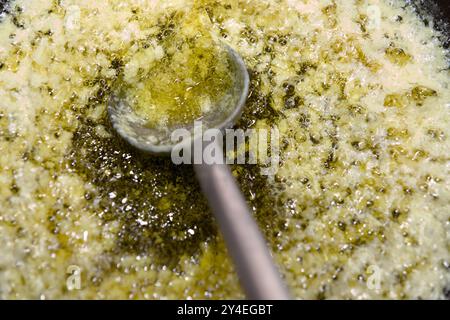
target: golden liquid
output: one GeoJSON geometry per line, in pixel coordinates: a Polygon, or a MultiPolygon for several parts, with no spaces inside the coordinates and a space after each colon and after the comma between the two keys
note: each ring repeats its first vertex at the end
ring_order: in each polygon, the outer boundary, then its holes
{"type": "Polygon", "coordinates": [[[228,91],[232,84],[232,78],[226,52],[220,44],[214,40],[198,17],[188,19],[185,24],[195,24],[195,31],[194,36],[183,31],[185,27],[181,26],[180,33],[165,40],[166,55],[151,68],[148,74],[143,75],[139,84],[130,86],[127,93],[132,106],[138,115],[146,119],[149,127],[161,127],[184,126],[188,125],[208,114],[216,111],[218,103],[228,91]]]}

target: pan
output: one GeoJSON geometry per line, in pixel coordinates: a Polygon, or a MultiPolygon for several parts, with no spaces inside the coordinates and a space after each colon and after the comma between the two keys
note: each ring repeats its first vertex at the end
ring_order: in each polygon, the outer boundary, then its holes
{"type": "MultiPolygon", "coordinates": [[[[413,7],[425,25],[430,25],[438,31],[440,40],[443,44],[444,47],[448,49],[450,46],[450,2],[447,0],[412,0],[407,2],[409,6],[413,7]]],[[[9,14],[11,0],[0,0],[0,22],[2,15],[9,14]]],[[[448,299],[450,299],[450,290],[446,290],[445,294],[448,299]]]]}

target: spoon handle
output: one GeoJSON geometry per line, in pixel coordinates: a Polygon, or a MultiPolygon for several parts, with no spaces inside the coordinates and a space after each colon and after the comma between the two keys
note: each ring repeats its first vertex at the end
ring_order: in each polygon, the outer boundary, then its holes
{"type": "Polygon", "coordinates": [[[248,206],[227,164],[203,164],[193,165],[203,192],[206,196],[225,240],[229,253],[233,259],[242,286],[248,299],[255,300],[285,300],[290,299],[289,294],[272,259],[263,237],[249,210],[248,206]]]}

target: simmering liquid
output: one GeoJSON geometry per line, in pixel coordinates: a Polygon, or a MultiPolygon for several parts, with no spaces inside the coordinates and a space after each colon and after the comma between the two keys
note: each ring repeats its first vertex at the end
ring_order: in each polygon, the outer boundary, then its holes
{"type": "Polygon", "coordinates": [[[369,0],[248,0],[117,0],[93,1],[11,0],[11,13],[1,19],[0,37],[0,298],[125,298],[148,299],[171,298],[243,298],[237,277],[190,166],[174,166],[169,159],[144,157],[115,136],[107,118],[106,103],[114,84],[122,80],[132,90],[137,109],[152,125],[169,126],[170,119],[187,123],[207,112],[229,84],[226,65],[210,43],[223,42],[237,51],[243,58],[251,76],[250,93],[238,129],[266,129],[276,126],[280,133],[280,168],[275,176],[263,176],[259,165],[231,166],[291,291],[296,298],[391,298],[446,298],[450,284],[449,222],[450,218],[449,160],[450,138],[448,51],[444,50],[430,24],[424,25],[407,1],[369,0]],[[70,288],[74,269],[80,276],[79,288],[70,288]]]}

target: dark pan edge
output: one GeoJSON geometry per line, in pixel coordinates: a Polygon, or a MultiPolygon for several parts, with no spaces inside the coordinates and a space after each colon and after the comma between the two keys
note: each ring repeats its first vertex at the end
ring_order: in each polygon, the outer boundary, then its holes
{"type": "Polygon", "coordinates": [[[11,0],[0,0],[0,22],[1,20],[2,15],[6,13],[6,14],[9,13],[9,4],[11,0]]]}
{"type": "Polygon", "coordinates": [[[413,7],[415,11],[427,27],[430,23],[437,32],[438,30],[438,37],[440,41],[445,49],[450,49],[450,1],[446,0],[407,0],[407,3],[413,7]]]}

